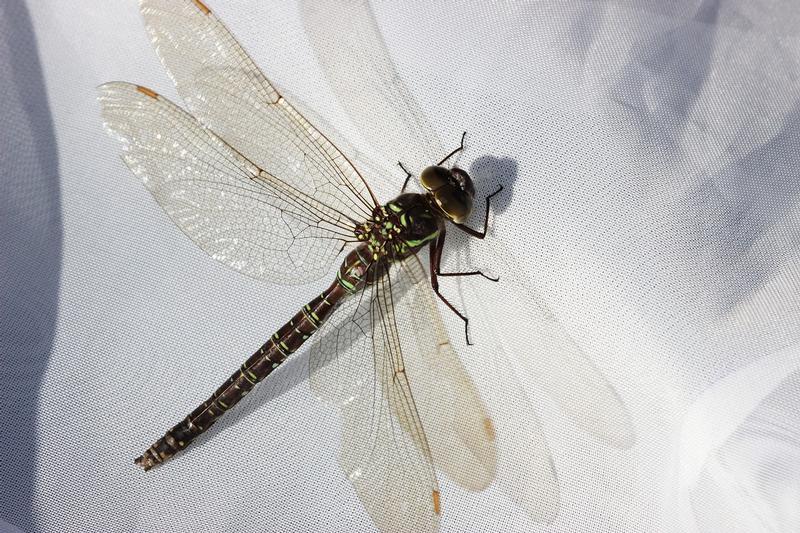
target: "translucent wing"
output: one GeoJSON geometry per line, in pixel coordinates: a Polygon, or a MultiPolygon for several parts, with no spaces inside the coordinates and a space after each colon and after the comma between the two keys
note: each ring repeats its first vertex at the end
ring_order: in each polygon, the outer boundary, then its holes
{"type": "Polygon", "coordinates": [[[470,490],[483,490],[494,481],[497,465],[494,424],[482,401],[477,389],[464,369],[449,340],[433,297],[428,277],[417,257],[411,256],[402,262],[401,279],[395,282],[398,297],[394,304],[407,372],[412,385],[419,413],[427,434],[435,465],[461,486],[470,490]]]}
{"type": "MultiPolygon", "coordinates": [[[[533,287],[519,277],[520,271],[513,256],[498,240],[486,247],[491,256],[491,265],[502,278],[501,282],[493,285],[474,284],[465,298],[465,305],[476,327],[473,332],[490,330],[491,317],[485,314],[485,309],[512,309],[498,325],[492,324],[492,328],[497,330],[498,346],[508,355],[515,370],[534,390],[542,390],[558,402],[561,408],[579,427],[608,444],[621,449],[629,448],[636,439],[629,413],[614,389],[549,308],[544,300],[533,287]]],[[[457,254],[461,265],[487,264],[486,260],[481,259],[470,249],[463,249],[457,254]]]]}
{"type": "MultiPolygon", "coordinates": [[[[512,253],[496,240],[488,239],[460,251],[462,271],[487,266],[502,278],[499,284],[472,283],[464,293],[476,297],[469,311],[473,335],[478,338],[477,328],[487,320],[498,328],[497,337],[513,366],[539,390],[545,390],[557,400],[578,426],[608,443],[624,449],[634,442],[634,430],[626,408],[612,387],[553,314],[549,312],[545,302],[517,272],[524,272],[512,253]],[[501,305],[495,309],[514,309],[512,320],[473,316],[487,307],[489,301],[501,305]],[[479,252],[486,261],[477,260],[479,252]]],[[[385,45],[368,1],[300,0],[300,11],[312,45],[342,108],[386,162],[401,160],[413,172],[437,161],[451,150],[444,147],[410,92],[405,88],[385,45]]],[[[476,183],[476,187],[490,193],[497,184],[476,183]]],[[[385,170],[384,176],[396,175],[399,183],[403,175],[385,170]]]]}
{"type": "Polygon", "coordinates": [[[403,269],[412,285],[408,293],[395,305],[407,370],[423,425],[426,429],[435,466],[467,490],[481,490],[493,483],[513,501],[525,509],[531,518],[540,522],[551,522],[556,516],[559,506],[559,487],[548,446],[535,413],[512,370],[496,352],[497,343],[487,338],[464,354],[469,360],[462,363],[450,343],[427,275],[416,255],[404,260],[403,269]],[[481,376],[478,390],[463,365],[470,362],[474,372],[481,376]]]}
{"type": "Polygon", "coordinates": [[[140,7],[156,50],[190,112],[200,121],[259,167],[290,184],[299,191],[337,209],[344,216],[357,223],[369,218],[378,203],[364,180],[343,154],[280,95],[215,15],[200,0],[140,0],[140,7]]]}
{"type": "Polygon", "coordinates": [[[115,82],[100,86],[99,96],[105,127],[122,142],[124,160],[135,174],[140,177],[167,214],[189,237],[214,258],[250,276],[286,282],[317,278],[329,270],[331,263],[346,241],[353,240],[353,222],[342,214],[336,205],[330,205],[297,190],[287,183],[264,171],[180,108],[152,91],[132,84],[115,82]]]}
{"type": "Polygon", "coordinates": [[[399,264],[387,266],[388,272],[359,293],[349,298],[319,331],[311,355],[311,386],[320,398],[339,407],[342,418],[342,436],[340,462],[369,514],[381,531],[434,531],[438,529],[439,491],[428,442],[414,400],[404,362],[394,312],[395,300],[409,287],[399,264]]]}

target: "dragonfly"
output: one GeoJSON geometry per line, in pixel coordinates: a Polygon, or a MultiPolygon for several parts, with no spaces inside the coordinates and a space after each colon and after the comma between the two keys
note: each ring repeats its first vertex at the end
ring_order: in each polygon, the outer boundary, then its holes
{"type": "MultiPolygon", "coordinates": [[[[424,193],[404,192],[412,175],[408,174],[399,196],[383,204],[348,158],[281,95],[207,5],[199,0],[142,0],[139,5],[154,46],[185,104],[186,111],[149,87],[123,82],[109,82],[98,88],[104,126],[122,145],[124,162],[142,181],[171,220],[204,251],[227,266],[254,278],[281,283],[304,283],[324,277],[337,257],[344,256],[332,284],[285,323],[203,403],[170,429],[134,461],[146,471],[165,462],[186,448],[312,337],[310,361],[311,385],[317,395],[337,405],[344,419],[342,465],[376,524],[383,530],[436,530],[441,509],[441,497],[430,442],[419,413],[407,366],[408,357],[435,356],[440,388],[458,397],[458,409],[449,408],[450,433],[457,434],[476,465],[477,475],[464,477],[463,486],[483,488],[493,475],[495,428],[474,387],[458,364],[439,313],[434,295],[462,321],[469,345],[468,319],[439,290],[438,277],[481,277],[497,281],[479,271],[443,272],[440,265],[448,226],[480,240],[486,236],[491,200],[502,188],[485,197],[483,229],[476,230],[464,224],[475,203],[475,188],[467,171],[443,165],[465,147],[461,145],[418,175],[424,193]],[[429,274],[416,254],[428,247],[429,274]],[[416,328],[398,327],[398,316],[416,328]]],[[[434,393],[423,400],[430,406],[442,397],[434,393]]]]}

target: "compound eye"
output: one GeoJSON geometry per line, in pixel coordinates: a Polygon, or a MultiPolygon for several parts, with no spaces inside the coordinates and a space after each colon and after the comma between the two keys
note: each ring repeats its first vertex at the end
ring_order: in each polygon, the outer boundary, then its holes
{"type": "Polygon", "coordinates": [[[462,223],[468,218],[472,211],[473,205],[473,197],[460,189],[450,188],[443,191],[439,194],[435,194],[435,198],[442,211],[453,221],[457,223],[462,223]]]}
{"type": "Polygon", "coordinates": [[[460,188],[464,190],[467,194],[473,197],[475,196],[475,190],[474,185],[471,178],[466,171],[456,167],[452,167],[451,171],[456,180],[459,184],[460,188]]]}
{"type": "Polygon", "coordinates": [[[419,178],[422,186],[429,191],[434,191],[448,184],[451,178],[451,171],[443,167],[435,166],[429,166],[422,171],[419,178]]]}

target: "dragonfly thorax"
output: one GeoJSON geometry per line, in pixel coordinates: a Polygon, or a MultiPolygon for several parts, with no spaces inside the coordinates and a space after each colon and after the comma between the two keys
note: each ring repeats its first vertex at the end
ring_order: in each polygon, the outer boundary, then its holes
{"type": "Polygon", "coordinates": [[[443,220],[439,213],[434,211],[428,197],[420,194],[408,193],[399,196],[385,205],[376,207],[371,218],[356,227],[355,234],[358,240],[367,244],[373,260],[385,258],[391,259],[400,259],[414,253],[436,237],[439,233],[443,220]]]}

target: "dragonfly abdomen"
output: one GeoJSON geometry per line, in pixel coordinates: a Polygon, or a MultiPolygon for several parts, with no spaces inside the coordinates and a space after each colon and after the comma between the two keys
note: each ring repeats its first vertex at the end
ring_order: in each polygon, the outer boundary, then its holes
{"type": "Polygon", "coordinates": [[[307,304],[288,322],[281,327],[205,402],[199,406],[183,420],[172,428],[135,460],[136,464],[147,470],[167,460],[186,447],[197,437],[205,431],[237,403],[262,380],[270,374],[306,341],[323,323],[345,296],[356,292],[364,286],[370,267],[373,263],[362,248],[367,248],[363,245],[350,252],[343,262],[336,279],[322,294],[307,304]]]}

